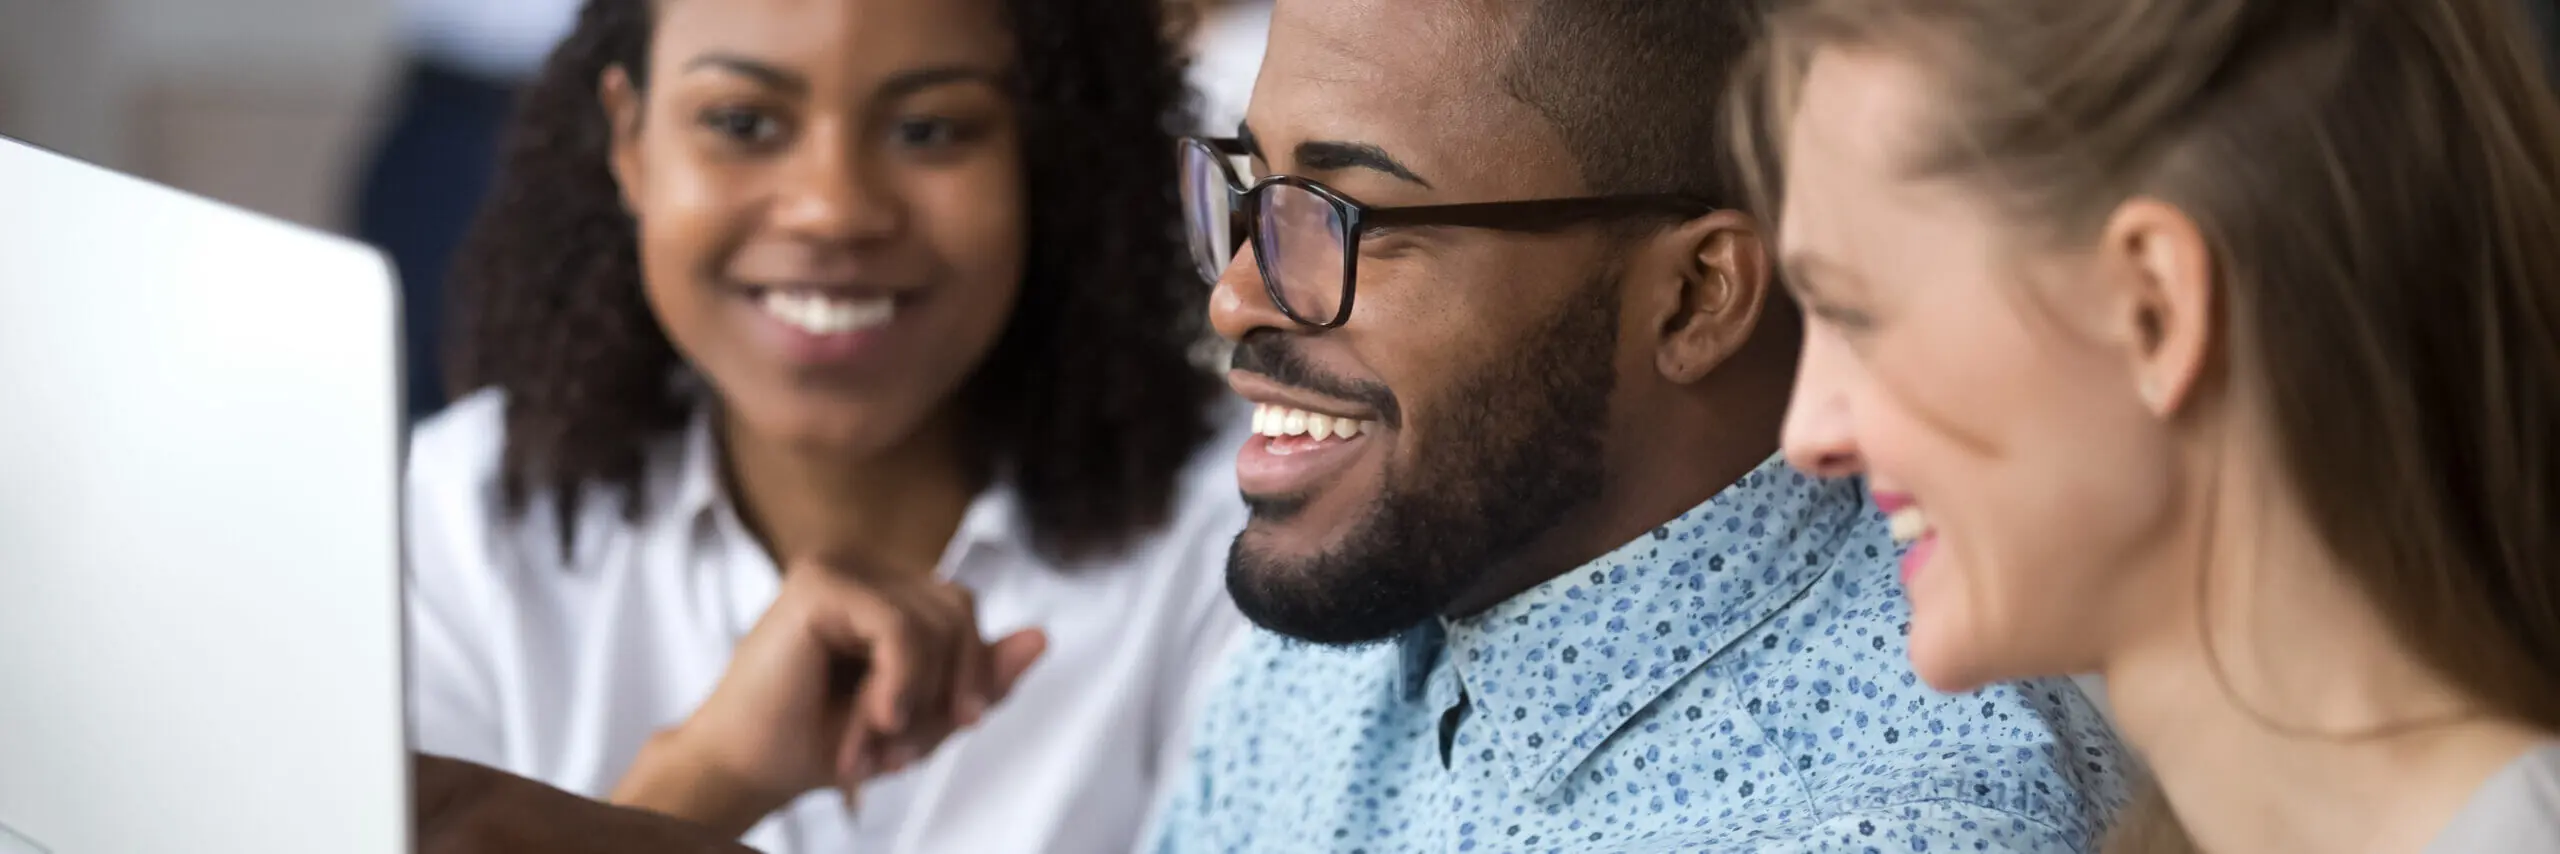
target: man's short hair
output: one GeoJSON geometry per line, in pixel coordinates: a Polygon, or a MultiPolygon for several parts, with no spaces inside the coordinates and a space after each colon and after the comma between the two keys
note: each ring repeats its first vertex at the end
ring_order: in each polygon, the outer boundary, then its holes
{"type": "Polygon", "coordinates": [[[1506,93],[1540,113],[1560,131],[1593,193],[1684,193],[1735,206],[1732,158],[1724,139],[1721,105],[1729,73],[1755,37],[1760,18],[1758,0],[1528,0],[1532,7],[1518,21],[1517,35],[1499,76],[1506,93]]]}

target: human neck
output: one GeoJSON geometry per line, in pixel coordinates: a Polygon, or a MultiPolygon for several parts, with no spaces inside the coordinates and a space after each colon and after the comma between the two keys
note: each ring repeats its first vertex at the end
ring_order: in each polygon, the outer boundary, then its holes
{"type": "Polygon", "coordinates": [[[2361,852],[2411,854],[2422,850],[2494,772],[2548,736],[2490,715],[2399,646],[2381,613],[2358,592],[2291,501],[2228,499],[2255,491],[2225,489],[2222,514],[2186,529],[2225,536],[2172,537],[2162,559],[2197,566],[2196,573],[2163,573],[2163,587],[2131,604],[2151,616],[2101,667],[2120,728],[2146,757],[2190,837],[2206,852],[2361,852]]]}
{"type": "Polygon", "coordinates": [[[1605,451],[1605,467],[1611,474],[1600,498],[1570,513],[1551,533],[1487,576],[1486,580],[1444,612],[1451,616],[1473,615],[1608,554],[1705,503],[1766,462],[1777,452],[1776,443],[1785,397],[1783,389],[1759,397],[1779,402],[1774,406],[1687,406],[1709,399],[1699,395],[1676,408],[1643,410],[1624,421],[1656,426],[1642,435],[1617,439],[1605,451]]]}
{"type": "Polygon", "coordinates": [[[845,564],[844,569],[919,574],[932,573],[980,485],[948,418],[932,418],[899,444],[879,453],[861,456],[779,442],[761,436],[732,415],[723,415],[721,436],[728,481],[742,519],[781,568],[819,559],[845,564]]]}

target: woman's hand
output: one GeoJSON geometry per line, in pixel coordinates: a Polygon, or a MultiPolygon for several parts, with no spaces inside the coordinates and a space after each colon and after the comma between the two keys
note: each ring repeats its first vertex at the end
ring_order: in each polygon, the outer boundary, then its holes
{"type": "Polygon", "coordinates": [[[811,564],[785,571],[780,597],[742,641],[716,689],[687,721],[654,737],[616,789],[612,801],[685,818],[737,835],[806,792],[835,785],[852,798],[867,778],[897,771],[923,758],[954,730],[975,724],[1045,650],[1045,637],[1037,630],[1021,631],[989,644],[980,638],[973,599],[966,589],[935,578],[876,582],[830,566],[811,564]]]}

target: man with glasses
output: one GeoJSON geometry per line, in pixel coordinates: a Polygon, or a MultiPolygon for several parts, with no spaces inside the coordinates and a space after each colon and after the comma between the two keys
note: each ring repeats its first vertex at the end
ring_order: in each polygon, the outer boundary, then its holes
{"type": "Polygon", "coordinates": [[[1731,209],[1715,100],[1752,24],[1745,0],[1279,0],[1266,60],[1238,138],[1184,142],[1182,195],[1195,258],[1213,287],[1212,322],[1236,346],[1230,384],[1255,404],[1258,435],[1239,454],[1238,479],[1254,515],[1232,552],[1227,582],[1241,609],[1258,624],[1203,713],[1191,770],[1159,822],[1159,851],[2086,851],[2116,800],[2117,749],[2100,718],[2068,682],[2027,683],[1958,697],[1931,693],[1906,665],[1894,542],[1855,482],[1818,482],[1791,472],[1775,457],[1800,320],[1772,286],[1759,223],[1731,209]]]}

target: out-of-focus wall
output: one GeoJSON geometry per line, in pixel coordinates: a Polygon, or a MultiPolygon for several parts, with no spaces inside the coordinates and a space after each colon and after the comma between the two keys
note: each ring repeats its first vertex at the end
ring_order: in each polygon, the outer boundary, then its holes
{"type": "Polygon", "coordinates": [[[51,0],[72,3],[103,3],[120,9],[119,28],[127,42],[162,65],[228,70],[259,66],[274,68],[343,68],[373,61],[389,41],[393,19],[391,5],[383,0],[51,0]]]}
{"type": "Polygon", "coordinates": [[[372,127],[394,37],[390,0],[0,0],[0,132],[250,208],[324,227],[340,227],[356,158],[372,127]]]}
{"type": "Polygon", "coordinates": [[[0,133],[116,166],[124,165],[120,145],[124,130],[116,103],[125,87],[126,68],[111,53],[108,0],[0,0],[0,133]]]}

